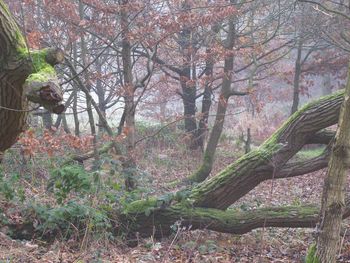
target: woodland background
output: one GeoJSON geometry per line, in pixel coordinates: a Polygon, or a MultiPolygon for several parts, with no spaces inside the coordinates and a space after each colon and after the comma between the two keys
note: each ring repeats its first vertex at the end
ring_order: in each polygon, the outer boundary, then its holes
{"type": "MultiPolygon", "coordinates": [[[[173,193],[178,192],[186,198],[188,190],[215,175],[245,154],[254,151],[292,115],[306,103],[341,90],[346,82],[350,45],[348,32],[350,7],[348,1],[314,1],[268,0],[146,0],[56,0],[5,0],[21,30],[29,49],[58,48],[64,52],[64,61],[55,67],[63,93],[64,113],[57,115],[34,104],[29,106],[28,128],[14,145],[4,153],[0,175],[0,258],[5,262],[297,262],[303,262],[307,249],[313,240],[313,228],[269,228],[264,226],[243,235],[218,233],[205,226],[193,231],[189,225],[181,226],[181,218],[171,226],[171,232],[160,239],[147,235],[134,236],[130,247],[127,231],[114,232],[120,221],[110,216],[113,211],[127,209],[130,203],[157,196],[161,209],[173,203],[173,193]],[[329,12],[323,5],[339,13],[329,12]],[[26,221],[32,219],[29,229],[26,221]]],[[[323,167],[297,177],[260,181],[229,208],[244,212],[267,207],[320,204],[323,180],[327,169],[323,167]]],[[[291,160],[299,163],[322,155],[328,145],[322,142],[303,147],[291,160]]],[[[350,242],[345,219],[338,262],[350,262],[350,242]]],[[[144,211],[146,216],[153,213],[153,208],[144,211]]],[[[334,132],[334,125],[327,131],[334,132]]]]}

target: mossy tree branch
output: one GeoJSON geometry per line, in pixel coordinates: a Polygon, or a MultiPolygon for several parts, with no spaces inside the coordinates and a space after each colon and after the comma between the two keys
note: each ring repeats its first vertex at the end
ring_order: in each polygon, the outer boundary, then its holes
{"type": "Polygon", "coordinates": [[[337,123],[340,107],[343,97],[344,92],[341,91],[334,94],[327,96],[308,104],[294,114],[262,145],[258,149],[246,154],[230,165],[216,176],[198,185],[192,190],[191,197],[194,201],[194,206],[225,209],[258,185],[261,182],[272,178],[272,174],[279,174],[285,165],[304,145],[308,143],[317,132],[337,123]]]}
{"type": "MultiPolygon", "coordinates": [[[[150,235],[155,231],[157,236],[169,234],[170,226],[180,220],[183,225],[195,228],[206,228],[218,231],[240,234],[261,227],[266,218],[266,226],[284,227],[314,227],[318,219],[319,211],[317,206],[273,208],[258,209],[247,212],[239,212],[232,210],[222,211],[263,181],[272,178],[283,178],[301,175],[326,167],[329,159],[329,147],[319,156],[307,160],[288,162],[304,145],[312,143],[325,143],[330,141],[333,135],[322,130],[337,122],[341,103],[343,99],[343,90],[332,95],[320,99],[305,106],[288,119],[260,148],[247,154],[229,166],[215,177],[201,184],[189,191],[177,204],[159,205],[159,200],[155,199],[142,200],[131,203],[124,212],[124,221],[131,233],[139,232],[145,236],[150,235]]],[[[348,207],[345,216],[349,216],[350,209],[348,207]]]]}
{"type": "MultiPolygon", "coordinates": [[[[161,237],[170,235],[173,227],[177,222],[180,226],[191,227],[191,230],[198,229],[207,229],[225,233],[239,234],[243,234],[255,229],[264,227],[290,227],[295,228],[299,227],[306,228],[312,228],[316,226],[319,216],[319,207],[314,205],[276,207],[259,208],[246,211],[231,209],[224,211],[217,209],[192,207],[183,203],[179,203],[165,208],[157,207],[157,200],[155,199],[137,201],[131,204],[124,212],[121,218],[122,225],[127,229],[127,231],[131,236],[137,233],[144,237],[148,237],[153,235],[156,237],[161,237]]],[[[350,204],[348,199],[344,218],[349,217],[350,204]]]]}

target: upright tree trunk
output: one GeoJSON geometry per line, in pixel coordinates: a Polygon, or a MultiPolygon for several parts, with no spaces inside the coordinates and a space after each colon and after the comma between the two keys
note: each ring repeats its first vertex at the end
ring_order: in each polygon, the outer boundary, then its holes
{"type": "MultiPolygon", "coordinates": [[[[179,35],[179,43],[182,56],[182,62],[180,78],[180,82],[182,90],[182,97],[184,109],[184,116],[185,130],[190,137],[189,144],[189,148],[194,150],[198,149],[198,146],[196,138],[197,137],[196,102],[196,86],[195,77],[191,75],[192,63],[192,53],[193,55],[192,46],[192,31],[188,25],[184,25],[179,35]]],[[[191,4],[186,0],[182,3],[182,10],[186,13],[190,13],[191,4]]]]}
{"type": "Polygon", "coordinates": [[[76,86],[76,84],[73,85],[73,90],[72,92],[74,93],[73,97],[73,101],[72,110],[74,122],[74,134],[79,137],[80,135],[80,124],[78,112],[78,89],[76,86]]]}
{"type": "Polygon", "coordinates": [[[44,112],[42,115],[43,125],[45,129],[51,130],[53,125],[53,121],[51,113],[47,112],[44,112]]]}
{"type": "Polygon", "coordinates": [[[126,177],[125,183],[127,190],[133,190],[136,186],[135,173],[135,169],[136,165],[134,153],[135,139],[135,101],[134,103],[135,89],[133,83],[132,67],[131,54],[131,46],[130,42],[128,38],[129,32],[129,23],[128,14],[127,10],[129,2],[128,0],[122,0],[123,7],[121,13],[122,41],[122,50],[123,72],[123,78],[124,82],[123,85],[124,91],[125,111],[125,123],[124,127],[126,135],[127,145],[127,159],[123,164],[124,168],[124,172],[126,177]]]}
{"type": "Polygon", "coordinates": [[[332,93],[331,76],[331,74],[329,73],[325,73],[323,77],[322,86],[322,95],[324,96],[332,93]]]}
{"type": "Polygon", "coordinates": [[[303,44],[301,39],[299,38],[298,42],[297,53],[297,57],[295,63],[295,69],[293,85],[293,101],[291,111],[291,115],[295,113],[298,109],[299,105],[300,88],[301,68],[302,46],[303,44]]]}
{"type": "Polygon", "coordinates": [[[244,146],[245,152],[245,154],[249,153],[251,150],[251,132],[250,128],[247,128],[247,138],[248,139],[244,140],[245,146],[244,144],[245,148],[244,146]]]}
{"type": "Polygon", "coordinates": [[[72,133],[71,132],[67,121],[66,114],[64,113],[60,115],[62,115],[62,123],[64,131],[68,134],[72,133]]]}
{"type": "MultiPolygon", "coordinates": [[[[63,113],[62,114],[58,116],[54,125],[55,128],[58,129],[62,122],[63,128],[65,132],[70,134],[71,133],[70,130],[67,120],[66,115],[67,114],[63,113]]],[[[69,97],[65,103],[65,108],[68,108],[69,106],[72,102],[74,96],[74,92],[72,92],[69,97]]]]}
{"type": "Polygon", "coordinates": [[[211,83],[206,83],[203,96],[201,116],[199,121],[197,135],[196,133],[196,138],[197,142],[196,143],[202,150],[203,152],[204,148],[205,136],[208,129],[208,124],[209,114],[211,106],[212,100],[212,90],[211,83]]]}
{"type": "MultiPolygon", "coordinates": [[[[97,138],[95,122],[92,107],[92,100],[90,96],[86,96],[86,108],[88,115],[89,123],[90,125],[91,135],[93,139],[93,147],[95,155],[95,161],[97,162],[99,159],[98,149],[97,142],[97,138]]],[[[82,65],[84,69],[87,65],[87,48],[85,38],[82,32],[81,41],[81,51],[82,65]]],[[[83,1],[79,0],[79,11],[80,19],[82,19],[83,21],[85,14],[83,1]]],[[[85,70],[84,77],[85,81],[89,93],[91,89],[89,82],[89,78],[85,70]]]]}
{"type": "MultiPolygon", "coordinates": [[[[106,117],[106,103],[105,98],[106,92],[104,88],[100,79],[99,77],[96,82],[96,91],[98,98],[98,105],[100,110],[104,117],[106,117]]],[[[99,127],[99,133],[102,134],[105,129],[104,126],[103,120],[100,118],[99,119],[98,125],[99,127]]],[[[102,71],[102,65],[100,59],[97,59],[96,62],[96,66],[97,72],[101,73],[102,71]]]]}
{"type": "Polygon", "coordinates": [[[319,234],[317,241],[316,259],[320,262],[324,262],[331,263],[336,262],[336,256],[339,250],[340,238],[340,234],[342,219],[345,207],[345,190],[347,173],[350,165],[350,66],[348,72],[348,78],[345,92],[344,101],[341,108],[337,131],[332,151],[327,174],[325,179],[323,192],[319,234]]]}
{"type": "MultiPolygon", "coordinates": [[[[72,108],[74,123],[74,131],[75,135],[79,137],[80,135],[80,125],[78,111],[78,96],[79,88],[78,88],[76,83],[74,82],[72,86],[73,86],[73,103],[72,108]]],[[[75,69],[77,65],[77,58],[78,60],[77,52],[77,48],[76,43],[73,43],[73,51],[74,65],[75,69]]]]}
{"type": "MultiPolygon", "coordinates": [[[[196,133],[197,144],[203,151],[204,149],[205,136],[208,129],[208,124],[209,114],[212,103],[212,82],[214,63],[214,59],[212,53],[212,49],[209,47],[207,47],[206,52],[207,57],[206,58],[206,64],[205,73],[206,81],[203,95],[201,115],[198,125],[197,135],[196,133]]],[[[208,42],[208,46],[212,45],[220,29],[218,25],[216,24],[212,26],[211,31],[213,35],[208,42]]]]}
{"type": "MultiPolygon", "coordinates": [[[[222,80],[222,84],[220,94],[216,116],[215,122],[210,135],[208,143],[205,150],[204,156],[201,167],[192,175],[189,179],[194,182],[202,182],[209,176],[213,166],[216,149],[223,129],[226,112],[227,111],[228,101],[231,94],[232,73],[233,69],[234,58],[232,53],[225,58],[224,67],[224,76],[222,80]]],[[[234,44],[235,33],[235,29],[234,18],[230,18],[228,32],[226,49],[229,51],[232,51],[234,44]]]]}

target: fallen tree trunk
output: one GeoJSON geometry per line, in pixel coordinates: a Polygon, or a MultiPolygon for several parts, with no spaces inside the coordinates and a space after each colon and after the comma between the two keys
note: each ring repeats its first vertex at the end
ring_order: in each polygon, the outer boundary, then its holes
{"type": "MultiPolygon", "coordinates": [[[[254,209],[247,211],[238,211],[234,209],[230,209],[223,211],[218,209],[206,208],[190,207],[180,203],[165,208],[157,207],[157,199],[144,200],[136,201],[125,210],[121,218],[123,229],[132,236],[137,233],[143,237],[154,236],[158,238],[170,235],[176,225],[189,228],[192,230],[197,229],[206,229],[226,233],[239,234],[243,234],[255,229],[265,227],[314,228],[317,224],[319,217],[319,207],[315,205],[272,207],[254,209]]],[[[348,199],[345,213],[343,218],[350,217],[350,200],[348,199]]],[[[120,230],[120,226],[116,229],[120,230]]]]}
{"type": "MultiPolygon", "coordinates": [[[[94,157],[95,152],[93,151],[95,150],[92,150],[82,154],[75,154],[69,155],[67,159],[62,163],[62,166],[68,165],[73,163],[75,162],[82,163],[87,160],[94,157]]],[[[108,152],[114,147],[116,143],[114,142],[110,142],[97,149],[98,155],[100,155],[108,152]]]]}
{"type": "Polygon", "coordinates": [[[122,222],[128,222],[127,229],[127,233],[133,235],[136,233],[143,237],[154,236],[158,238],[170,235],[174,230],[173,226],[178,222],[179,226],[190,228],[191,230],[200,229],[207,229],[225,233],[240,234],[246,233],[254,229],[263,227],[265,222],[265,227],[314,227],[318,219],[319,210],[317,206],[287,207],[265,208],[248,211],[244,211],[228,210],[224,211],[210,208],[190,208],[179,204],[164,209],[160,208],[155,208],[149,216],[146,215],[146,210],[142,210],[139,206],[127,210],[127,216],[122,222]]]}
{"type": "Polygon", "coordinates": [[[145,236],[153,234],[157,236],[168,234],[172,225],[179,220],[183,225],[195,228],[206,228],[222,232],[243,233],[262,226],[264,221],[267,226],[290,227],[313,227],[317,223],[319,211],[317,207],[292,207],[259,209],[246,212],[240,212],[229,210],[223,211],[263,181],[272,178],[284,178],[306,174],[326,167],[329,159],[329,147],[319,156],[306,160],[287,163],[304,145],[312,143],[327,143],[331,141],[333,133],[321,131],[337,122],[340,108],[343,98],[343,90],[332,95],[320,99],[305,106],[288,119],[260,148],[245,155],[214,177],[193,188],[178,204],[166,206],[157,204],[157,199],[142,200],[132,203],[124,212],[123,220],[132,234],[138,232],[145,236]]]}

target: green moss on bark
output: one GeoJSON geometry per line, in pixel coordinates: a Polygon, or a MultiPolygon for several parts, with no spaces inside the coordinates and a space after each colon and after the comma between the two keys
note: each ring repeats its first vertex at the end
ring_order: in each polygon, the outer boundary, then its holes
{"type": "Polygon", "coordinates": [[[48,49],[37,50],[31,51],[30,50],[28,54],[28,50],[23,48],[19,48],[18,51],[19,56],[23,59],[27,59],[32,62],[32,74],[30,74],[26,80],[26,83],[33,82],[46,82],[54,78],[56,78],[56,72],[53,66],[50,65],[46,60],[48,49]]]}
{"type": "Polygon", "coordinates": [[[151,209],[155,208],[157,205],[157,199],[152,197],[144,200],[138,200],[131,203],[127,205],[123,212],[125,214],[132,214],[145,213],[151,209]]]}
{"type": "Polygon", "coordinates": [[[0,9],[2,12],[2,13],[6,18],[9,22],[13,31],[12,32],[17,43],[16,42],[13,46],[18,49],[19,48],[25,48],[27,47],[26,42],[21,31],[15,21],[13,20],[12,15],[9,10],[7,6],[4,2],[3,0],[0,0],[0,9]]]}
{"type": "Polygon", "coordinates": [[[203,159],[203,162],[198,170],[192,175],[188,178],[188,181],[193,182],[201,182],[205,180],[210,172],[212,168],[213,162],[213,158],[208,154],[206,154],[203,159]]]}
{"type": "MultiPolygon", "coordinates": [[[[257,149],[246,154],[220,172],[219,174],[194,187],[190,196],[191,199],[195,200],[195,205],[202,206],[220,207],[220,204],[213,204],[212,200],[216,197],[217,193],[222,190],[237,182],[243,185],[240,180],[245,181],[247,179],[251,179],[258,183],[268,178],[269,174],[263,176],[266,177],[254,178],[255,170],[258,166],[269,164],[273,161],[275,161],[274,157],[281,152],[282,148],[285,154],[284,160],[288,157],[289,147],[293,147],[294,141],[290,139],[292,135],[294,139],[298,135],[305,136],[306,132],[304,134],[298,130],[292,131],[295,129],[295,125],[300,125],[298,122],[302,115],[309,111],[317,110],[317,106],[328,101],[330,102],[334,99],[342,98],[344,91],[340,91],[307,104],[291,116],[274,134],[257,149]],[[241,178],[245,176],[245,180],[241,178]],[[290,146],[285,145],[290,143],[290,146]]],[[[249,191],[251,187],[245,184],[247,191],[249,191]]],[[[224,198],[223,194],[220,198],[224,198]]],[[[242,186],[239,190],[243,189],[242,186]]]]}
{"type": "Polygon", "coordinates": [[[268,227],[276,226],[283,227],[313,227],[317,220],[319,211],[318,207],[312,206],[298,206],[276,207],[256,209],[248,211],[244,211],[233,209],[229,209],[225,211],[219,209],[195,207],[181,203],[177,203],[166,207],[158,206],[156,198],[150,200],[133,202],[124,212],[122,217],[123,225],[127,225],[129,233],[139,233],[144,237],[152,235],[160,237],[165,236],[170,234],[175,223],[180,221],[182,226],[191,226],[192,229],[203,229],[203,228],[226,233],[242,234],[265,225],[268,227]]]}

